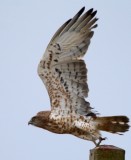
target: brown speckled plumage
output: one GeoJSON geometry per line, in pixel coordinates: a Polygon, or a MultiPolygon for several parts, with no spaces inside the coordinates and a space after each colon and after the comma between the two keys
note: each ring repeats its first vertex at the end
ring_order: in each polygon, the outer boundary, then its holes
{"type": "Polygon", "coordinates": [[[102,140],[99,130],[107,131],[113,133],[119,133],[127,131],[129,127],[128,123],[129,119],[125,116],[99,117],[93,112],[89,102],[84,99],[88,96],[87,73],[86,63],[82,59],[86,52],[89,46],[92,37],[94,33],[93,29],[97,27],[96,21],[99,20],[95,16],[97,12],[91,9],[82,15],[85,8],[83,7],[74,17],[63,24],[54,35],[49,44],[38,66],[38,73],[40,77],[45,85],[49,95],[51,104],[51,111],[44,111],[40,112],[29,121],[28,123],[36,126],[50,131],[55,133],[62,134],[68,133],[76,136],[80,138],[92,141],[97,145],[96,140],[102,140]]]}

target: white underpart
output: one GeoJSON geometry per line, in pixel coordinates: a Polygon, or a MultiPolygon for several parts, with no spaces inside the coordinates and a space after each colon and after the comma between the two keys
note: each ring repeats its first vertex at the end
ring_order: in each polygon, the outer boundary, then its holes
{"type": "Polygon", "coordinates": [[[84,122],[81,120],[78,121],[77,119],[75,122],[74,120],[74,124],[76,127],[85,131],[89,131],[94,130],[94,128],[91,124],[90,126],[90,121],[88,122],[84,122]]]}

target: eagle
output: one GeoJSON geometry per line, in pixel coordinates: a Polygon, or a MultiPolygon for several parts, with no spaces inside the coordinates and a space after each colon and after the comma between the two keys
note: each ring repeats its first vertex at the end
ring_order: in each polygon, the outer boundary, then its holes
{"type": "Polygon", "coordinates": [[[112,133],[121,134],[129,130],[129,118],[123,115],[111,116],[100,117],[93,109],[90,104],[86,99],[89,91],[87,81],[87,70],[85,62],[83,58],[87,51],[90,44],[91,38],[93,37],[94,31],[93,31],[97,26],[96,21],[99,19],[95,17],[97,12],[92,8],[84,13],[85,7],[84,7],[72,18],[67,21],[58,29],[49,43],[41,60],[38,66],[38,74],[43,82],[48,92],[51,106],[51,110],[47,111],[41,111],[31,118],[31,120],[27,123],[54,133],[61,134],[70,134],[80,138],[86,140],[92,141],[96,146],[100,145],[101,141],[106,138],[102,138],[100,131],[106,131],[112,133]]]}

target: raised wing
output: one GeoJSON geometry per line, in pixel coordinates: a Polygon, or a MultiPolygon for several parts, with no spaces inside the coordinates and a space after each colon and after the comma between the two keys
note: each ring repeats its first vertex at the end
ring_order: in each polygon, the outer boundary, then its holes
{"type": "Polygon", "coordinates": [[[96,11],[93,11],[93,9],[88,10],[86,13],[81,16],[85,8],[83,7],[73,18],[69,20],[60,27],[51,40],[39,64],[38,69],[38,73],[40,77],[44,83],[47,89],[50,98],[52,110],[58,111],[56,112],[59,114],[61,110],[65,114],[69,114],[73,112],[84,115],[91,114],[91,108],[89,102],[86,102],[85,99],[88,95],[87,75],[87,71],[85,63],[82,59],[87,50],[94,32],[93,33],[92,29],[98,27],[95,23],[98,19],[93,17],[96,15],[96,11]]]}

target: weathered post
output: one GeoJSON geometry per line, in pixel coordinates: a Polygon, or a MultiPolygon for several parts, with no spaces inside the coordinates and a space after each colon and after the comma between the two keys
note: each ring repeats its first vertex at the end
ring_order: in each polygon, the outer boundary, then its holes
{"type": "Polygon", "coordinates": [[[90,156],[89,160],[125,160],[125,150],[122,149],[115,146],[109,145],[101,145],[95,148],[90,150],[90,156]]]}

